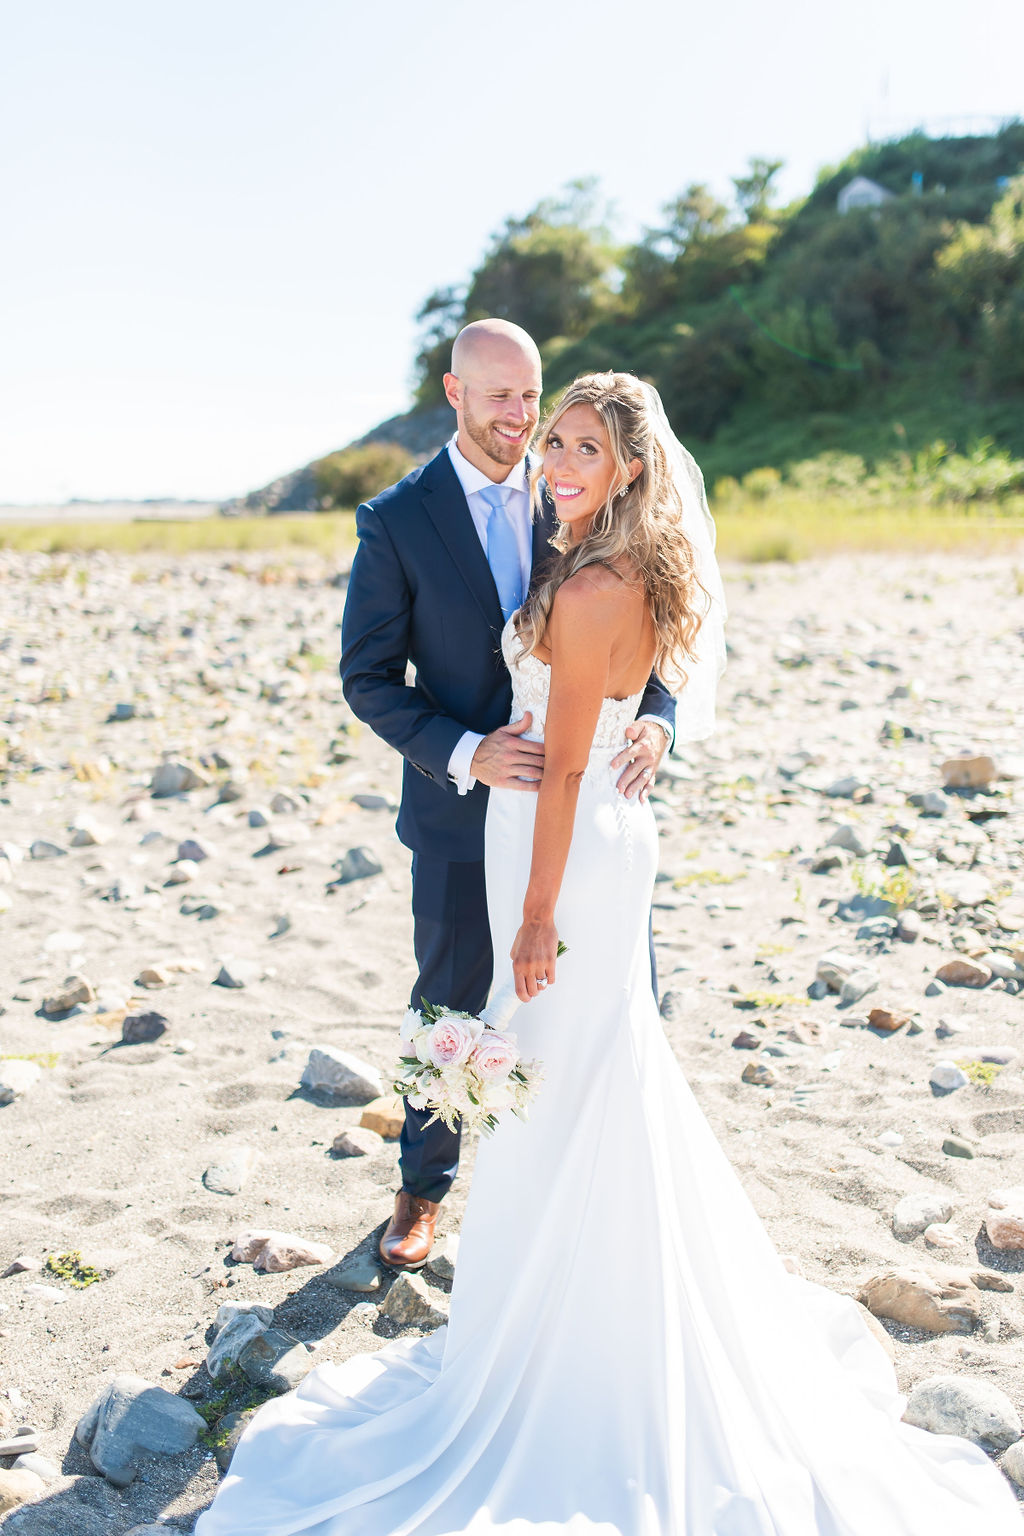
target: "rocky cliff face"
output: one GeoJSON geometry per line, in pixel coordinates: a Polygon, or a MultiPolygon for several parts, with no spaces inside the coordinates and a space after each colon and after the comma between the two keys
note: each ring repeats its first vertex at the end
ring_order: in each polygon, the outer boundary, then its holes
{"type": "MultiPolygon", "coordinates": [[[[446,404],[395,416],[381,423],[359,439],[346,446],[353,447],[374,443],[396,443],[422,463],[433,456],[450,436],[454,428],[454,413],[446,404]]],[[[220,509],[222,515],[236,515],[319,510],[313,462],[256,490],[223,504],[220,509]]]]}

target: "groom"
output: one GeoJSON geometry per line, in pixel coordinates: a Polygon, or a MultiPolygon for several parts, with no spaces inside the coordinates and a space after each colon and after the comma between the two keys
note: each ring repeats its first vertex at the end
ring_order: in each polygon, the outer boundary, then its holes
{"type": "MultiPolygon", "coordinates": [[[[532,716],[510,726],[511,684],[499,649],[502,626],[522,601],[556,531],[553,512],[546,497],[536,520],[531,517],[528,448],[540,415],[541,361],[536,345],[521,327],[491,318],[469,324],[457,336],[443,387],[458,421],[456,434],[434,459],[357,509],[358,540],[343,615],[341,672],[345,697],[355,714],[405,757],[397,836],[411,851],[415,957],[419,972],[411,995],[476,1014],[485,1004],[494,969],[484,881],[484,823],[489,786],[536,793],[543,769],[543,744],[524,740],[532,716]]],[[[457,1173],[460,1135],[407,1103],[401,1142],[402,1187],[379,1249],[383,1260],[396,1269],[419,1269],[429,1255],[441,1202],[457,1173]]],[[[672,738],[674,702],[664,686],[652,676],[635,723],[626,730],[631,744],[615,761],[622,793],[639,794],[672,738]]]]}

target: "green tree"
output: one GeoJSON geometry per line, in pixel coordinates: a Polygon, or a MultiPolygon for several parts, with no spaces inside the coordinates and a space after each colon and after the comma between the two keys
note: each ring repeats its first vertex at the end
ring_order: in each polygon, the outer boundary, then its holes
{"type": "Polygon", "coordinates": [[[761,157],[753,157],[749,162],[749,169],[745,176],[732,178],[738,204],[748,223],[761,223],[769,221],[771,203],[775,194],[773,182],[785,163],[780,160],[768,160],[761,157]]]}
{"type": "Polygon", "coordinates": [[[318,499],[322,510],[352,509],[405,476],[413,467],[415,462],[411,455],[398,444],[381,442],[349,447],[326,456],[311,465],[318,499]]]}

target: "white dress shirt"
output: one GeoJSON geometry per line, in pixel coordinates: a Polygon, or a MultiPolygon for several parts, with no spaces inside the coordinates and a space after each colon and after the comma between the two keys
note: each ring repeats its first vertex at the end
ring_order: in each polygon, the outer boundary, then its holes
{"type": "MultiPolygon", "coordinates": [[[[532,524],[527,463],[524,459],[512,469],[502,485],[511,491],[507,504],[507,510],[516,533],[519,550],[524,594],[529,588],[532,566],[532,524]]],[[[447,446],[450,459],[467,499],[474,525],[485,554],[487,550],[487,527],[491,509],[479,492],[492,487],[496,483],[468,461],[459,449],[454,435],[447,446]]],[[[480,743],[484,738],[482,734],[467,730],[458,741],[449,759],[448,778],[463,796],[475,786],[476,780],[471,772],[472,760],[480,743]]],[[[663,729],[671,745],[673,733],[669,725],[658,716],[645,715],[637,718],[652,721],[663,729]]]]}

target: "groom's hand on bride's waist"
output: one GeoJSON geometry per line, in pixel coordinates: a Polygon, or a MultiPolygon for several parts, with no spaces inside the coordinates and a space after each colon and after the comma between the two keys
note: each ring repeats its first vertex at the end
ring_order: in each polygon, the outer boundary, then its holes
{"type": "Polygon", "coordinates": [[[539,787],[544,761],[544,743],[525,740],[524,735],[532,726],[532,714],[528,711],[520,721],[492,732],[481,740],[473,756],[471,771],[473,777],[488,786],[515,789],[536,792],[539,787]]]}
{"type": "Polygon", "coordinates": [[[617,783],[618,790],[628,798],[639,796],[640,803],[644,803],[654,783],[656,772],[670,740],[665,730],[653,721],[634,721],[625,731],[629,745],[612,760],[612,768],[621,773],[617,783]]]}

